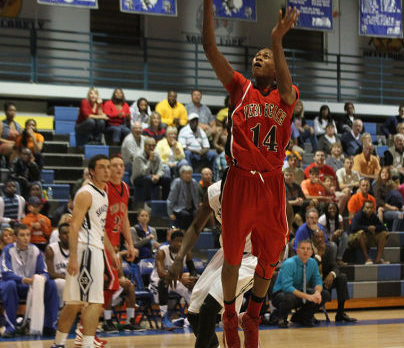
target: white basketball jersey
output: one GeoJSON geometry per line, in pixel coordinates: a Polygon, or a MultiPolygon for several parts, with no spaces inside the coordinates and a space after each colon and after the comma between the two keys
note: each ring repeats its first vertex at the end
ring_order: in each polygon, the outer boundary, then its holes
{"type": "MultiPolygon", "coordinates": [[[[220,224],[222,223],[221,212],[221,203],[220,199],[221,189],[221,180],[213,184],[208,187],[208,196],[209,204],[211,208],[214,212],[216,218],[219,222],[220,224]]],[[[251,233],[247,236],[244,251],[245,252],[251,253],[251,233]]],[[[222,247],[222,238],[220,235],[220,244],[222,247]]]]}
{"type": "Polygon", "coordinates": [[[54,254],[53,262],[54,264],[54,268],[56,273],[60,273],[66,275],[67,270],[67,266],[69,258],[69,250],[63,249],[60,244],[59,242],[57,242],[49,244],[49,246],[52,250],[54,254]]]}
{"type": "MultiPolygon", "coordinates": [[[[174,263],[175,258],[177,254],[172,253],[169,249],[170,245],[164,245],[159,248],[159,251],[163,250],[165,254],[164,265],[165,270],[168,270],[170,266],[174,263]]],[[[151,275],[151,281],[155,283],[158,283],[160,279],[157,270],[157,266],[155,265],[151,275]]],[[[186,262],[186,258],[184,258],[184,262],[183,263],[185,268],[186,262]]]]}
{"type": "Polygon", "coordinates": [[[79,243],[91,245],[100,249],[104,249],[104,235],[106,218],[108,207],[108,197],[105,191],[99,189],[91,183],[90,183],[77,190],[76,197],[80,193],[85,191],[90,193],[92,197],[92,204],[86,214],[82,225],[79,231],[79,243]]]}

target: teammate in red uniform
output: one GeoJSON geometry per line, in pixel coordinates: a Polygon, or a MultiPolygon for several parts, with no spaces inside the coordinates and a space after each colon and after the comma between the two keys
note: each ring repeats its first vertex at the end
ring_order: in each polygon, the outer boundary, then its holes
{"type": "Polygon", "coordinates": [[[222,231],[224,255],[225,259],[222,270],[222,279],[225,309],[223,316],[224,340],[228,347],[239,348],[238,323],[243,328],[245,337],[245,348],[257,348],[259,344],[258,335],[259,313],[271,279],[275,266],[288,239],[288,226],[285,213],[286,205],[284,181],[282,167],[285,156],[285,150],[290,138],[292,113],[299,94],[298,89],[293,85],[282,47],[282,38],[296,22],[299,14],[297,10],[289,8],[283,18],[280,10],[277,24],[272,31],[272,49],[264,48],[257,52],[252,63],[253,83],[234,70],[217,48],[214,29],[212,0],[204,0],[203,44],[206,55],[219,79],[228,91],[232,105],[228,119],[229,135],[226,147],[226,153],[230,168],[223,179],[222,200],[222,231]],[[252,252],[258,259],[254,280],[253,292],[247,311],[238,317],[235,310],[235,293],[238,277],[238,270],[241,262],[246,236],[251,230],[252,252]]]}

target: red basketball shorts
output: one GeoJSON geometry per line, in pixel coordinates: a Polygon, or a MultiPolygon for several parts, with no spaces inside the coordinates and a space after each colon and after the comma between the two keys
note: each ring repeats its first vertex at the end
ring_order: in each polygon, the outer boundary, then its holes
{"type": "Polygon", "coordinates": [[[111,258],[108,251],[106,249],[105,251],[105,280],[104,289],[106,290],[110,290],[114,291],[119,290],[120,285],[119,284],[118,270],[113,267],[113,262],[112,264],[111,258]]]}
{"type": "Polygon", "coordinates": [[[222,233],[224,256],[227,262],[232,265],[237,265],[241,263],[246,237],[251,231],[252,254],[258,258],[258,264],[255,272],[264,279],[272,278],[273,271],[288,240],[288,226],[286,216],[286,203],[284,179],[281,171],[274,172],[254,173],[231,166],[223,184],[222,201],[222,233]]]}

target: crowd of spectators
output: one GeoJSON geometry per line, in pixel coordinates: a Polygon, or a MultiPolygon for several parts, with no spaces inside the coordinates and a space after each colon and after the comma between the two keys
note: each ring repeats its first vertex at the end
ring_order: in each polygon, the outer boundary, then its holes
{"type": "MultiPolygon", "coordinates": [[[[399,107],[399,116],[388,118],[381,128],[389,148],[380,158],[370,135],[366,130],[352,103],[346,103],[344,118],[335,118],[326,104],[322,106],[312,128],[305,119],[303,101],[296,104],[292,125],[294,140],[290,142],[283,168],[287,199],[293,211],[289,250],[290,258],[284,261],[274,286],[272,300],[276,310],[275,323],[282,327],[287,327],[287,315],[292,308],[303,308],[302,312],[297,312],[292,320],[309,326],[315,325],[313,314],[329,300],[329,291],[336,286],[338,297],[337,321],[348,321],[352,320],[344,311],[344,302],[348,297],[346,289],[346,276],[339,268],[355,261],[351,252],[359,248],[365,265],[389,263],[382,256],[390,231],[404,231],[404,158],[404,106],[399,107]],[[296,273],[298,285],[290,287],[288,267],[302,263],[308,266],[307,277],[314,281],[309,292],[301,275],[296,273]],[[308,151],[313,158],[313,163],[303,163],[303,153],[308,151]],[[369,247],[377,247],[376,257],[372,260],[369,247]]],[[[98,143],[119,146],[134,192],[133,201],[138,202],[137,222],[131,229],[137,255],[135,263],[160,255],[160,264],[164,263],[162,249],[172,252],[177,250],[183,235],[176,233],[171,240],[172,232],[188,229],[209,185],[220,179],[227,166],[224,153],[227,136],[228,97],[216,117],[202,101],[202,93],[198,90],[192,91],[190,104],[184,105],[177,101],[177,92],[169,91],[166,99],[157,104],[154,112],[145,98],[140,98],[129,107],[122,90],[116,88],[110,101],[103,102],[93,87],[82,102],[76,125],[77,146],[98,143]],[[166,201],[170,225],[166,241],[159,240],[156,231],[150,224],[150,208],[146,202],[156,197],[166,201]],[[201,179],[198,183],[191,175],[196,172],[201,172],[201,179]]],[[[0,123],[0,152],[9,170],[8,178],[4,183],[0,200],[0,220],[1,226],[0,247],[2,251],[0,289],[3,302],[12,299],[5,310],[10,323],[6,323],[6,338],[15,335],[16,309],[10,305],[27,296],[29,285],[33,283],[36,275],[42,275],[45,280],[46,307],[52,304],[56,295],[58,305],[54,312],[46,310],[44,333],[53,334],[54,326],[48,325],[62,303],[60,297],[66,267],[54,259],[61,251],[68,255],[68,243],[66,237],[71,216],[74,193],[88,178],[88,171],[72,188],[72,193],[68,203],[52,211],[41,181],[43,136],[37,131],[35,119],[27,119],[24,128],[14,121],[16,106],[12,103],[5,103],[6,119],[0,123]],[[37,267],[16,266],[13,260],[35,258],[37,267]]],[[[160,265],[155,271],[152,287],[155,291],[155,301],[161,301],[163,272],[160,265]]],[[[194,275],[184,281],[183,297],[187,298],[195,280],[194,275]]],[[[125,281],[126,294],[134,287],[125,281]]],[[[132,307],[133,298],[125,298],[132,307]]]]}

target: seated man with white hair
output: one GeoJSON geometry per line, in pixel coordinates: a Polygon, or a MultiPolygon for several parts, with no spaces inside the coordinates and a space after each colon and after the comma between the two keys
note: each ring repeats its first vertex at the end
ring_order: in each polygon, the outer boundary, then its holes
{"type": "Polygon", "coordinates": [[[209,168],[214,169],[214,165],[217,155],[216,150],[210,149],[210,145],[206,133],[202,129],[198,127],[199,121],[199,115],[196,113],[192,113],[188,115],[189,124],[182,128],[179,134],[178,140],[182,145],[185,151],[185,155],[188,162],[195,169],[198,162],[201,162],[201,160],[207,160],[209,168]]]}
{"type": "Polygon", "coordinates": [[[167,200],[167,211],[170,218],[175,226],[183,230],[187,229],[191,223],[197,210],[199,205],[198,184],[192,177],[193,172],[192,167],[188,165],[185,165],[180,168],[180,177],[174,180],[171,185],[170,193],[167,200]]]}
{"type": "Polygon", "coordinates": [[[394,135],[394,145],[387,150],[384,154],[384,165],[390,165],[392,168],[392,174],[395,175],[400,176],[400,182],[404,177],[404,135],[400,133],[394,135]]]}

